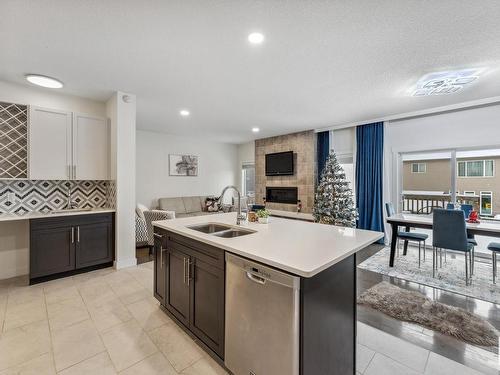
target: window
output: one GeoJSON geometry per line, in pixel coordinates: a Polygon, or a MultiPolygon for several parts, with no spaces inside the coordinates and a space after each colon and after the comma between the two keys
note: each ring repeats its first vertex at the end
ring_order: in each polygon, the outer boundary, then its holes
{"type": "Polygon", "coordinates": [[[243,196],[254,197],[255,195],[255,165],[252,163],[244,163],[242,166],[242,192],[243,196]]]}
{"type": "Polygon", "coordinates": [[[491,216],[493,212],[492,201],[493,195],[491,191],[481,191],[480,194],[480,215],[482,215],[491,216]]]}
{"type": "Polygon", "coordinates": [[[426,163],[412,163],[412,173],[426,173],[426,163]]]}
{"type": "Polygon", "coordinates": [[[458,161],[458,177],[494,177],[494,160],[474,160],[472,161],[458,161]]]}

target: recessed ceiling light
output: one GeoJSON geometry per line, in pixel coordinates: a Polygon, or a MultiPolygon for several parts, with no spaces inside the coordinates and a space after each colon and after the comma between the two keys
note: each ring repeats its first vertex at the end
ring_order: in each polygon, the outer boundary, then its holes
{"type": "Polygon", "coordinates": [[[420,79],[412,90],[412,96],[421,96],[440,95],[451,94],[460,91],[464,86],[468,86],[479,78],[484,69],[463,69],[465,70],[449,71],[431,73],[424,76],[420,79]]]}
{"type": "Polygon", "coordinates": [[[248,35],[248,41],[253,44],[262,44],[265,38],[263,34],[261,33],[255,32],[248,35]]]}
{"type": "Polygon", "coordinates": [[[186,117],[190,115],[190,111],[183,109],[185,110],[180,110],[180,112],[179,112],[181,116],[186,117]]]}
{"type": "Polygon", "coordinates": [[[46,76],[34,74],[29,74],[27,75],[26,76],[26,80],[33,84],[47,88],[61,88],[63,87],[63,83],[57,79],[46,76]]]}
{"type": "Polygon", "coordinates": [[[257,127],[253,127],[255,128],[252,128],[252,132],[257,133],[261,130],[257,127]]]}

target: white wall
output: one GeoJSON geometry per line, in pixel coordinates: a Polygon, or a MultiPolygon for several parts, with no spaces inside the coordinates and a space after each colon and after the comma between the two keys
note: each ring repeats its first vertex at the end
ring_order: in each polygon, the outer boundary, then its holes
{"type": "Polygon", "coordinates": [[[451,148],[498,148],[500,144],[500,104],[482,107],[404,120],[388,122],[385,126],[385,166],[384,179],[385,201],[391,201],[396,205],[398,201],[398,182],[400,177],[398,170],[398,153],[405,152],[435,150],[451,148]]]}
{"type": "Polygon", "coordinates": [[[237,169],[238,167],[237,176],[237,185],[241,192],[242,189],[242,168],[241,168],[244,163],[255,163],[255,141],[251,141],[249,142],[237,145],[238,161],[237,169]]]}
{"type": "Polygon", "coordinates": [[[107,114],[111,124],[111,174],[116,183],[116,192],[115,237],[116,252],[115,267],[118,269],[136,265],[135,246],[135,177],[136,153],[136,99],[134,95],[117,92],[107,101],[107,114]]]}
{"type": "Polygon", "coordinates": [[[75,96],[61,94],[53,89],[48,89],[33,87],[28,84],[24,85],[13,84],[4,81],[0,81],[0,101],[11,102],[21,104],[39,106],[54,109],[70,111],[99,116],[104,117],[106,114],[106,108],[105,103],[75,96]]]}
{"type": "Polygon", "coordinates": [[[29,272],[29,224],[28,220],[19,220],[21,221],[9,222],[0,222],[0,280],[28,274],[29,272]]]}
{"type": "Polygon", "coordinates": [[[236,145],[224,143],[208,142],[200,138],[179,137],[162,133],[138,130],[137,134],[136,195],[137,202],[152,207],[157,207],[157,198],[166,197],[171,197],[205,195],[218,195],[226,185],[237,184],[238,168],[238,154],[236,145]],[[199,171],[197,177],[169,176],[168,154],[191,154],[199,156],[199,171]]]}

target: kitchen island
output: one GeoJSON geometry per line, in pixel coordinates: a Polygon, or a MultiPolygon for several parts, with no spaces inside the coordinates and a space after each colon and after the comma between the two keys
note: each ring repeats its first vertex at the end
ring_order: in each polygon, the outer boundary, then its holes
{"type": "Polygon", "coordinates": [[[210,354],[237,375],[262,375],[271,373],[278,375],[355,374],[356,328],[356,253],[383,237],[382,233],[324,225],[280,218],[271,218],[269,224],[245,223],[236,227],[236,212],[155,222],[155,295],[166,312],[210,354]]]}

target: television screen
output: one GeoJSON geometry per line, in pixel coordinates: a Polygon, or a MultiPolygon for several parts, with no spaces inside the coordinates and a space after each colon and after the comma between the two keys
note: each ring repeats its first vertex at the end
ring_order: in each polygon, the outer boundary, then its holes
{"type": "Polygon", "coordinates": [[[294,175],[293,151],[287,151],[285,152],[276,153],[270,154],[266,154],[266,162],[265,166],[266,172],[266,176],[281,175],[294,175]]]}

